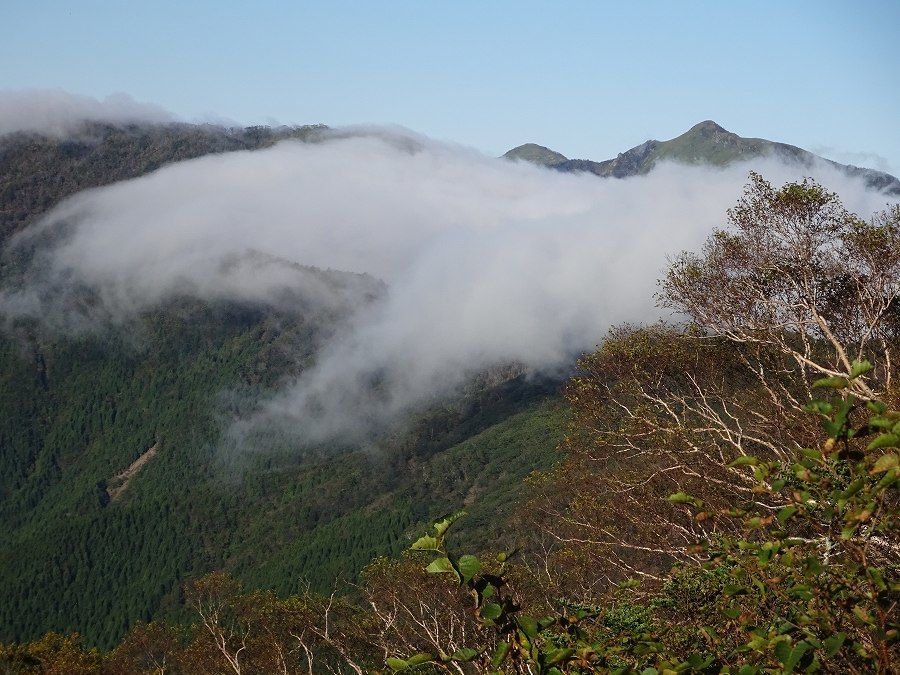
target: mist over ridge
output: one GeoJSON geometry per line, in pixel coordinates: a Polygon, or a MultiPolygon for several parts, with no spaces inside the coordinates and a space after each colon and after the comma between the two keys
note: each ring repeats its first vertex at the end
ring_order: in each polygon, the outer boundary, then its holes
{"type": "MultiPolygon", "coordinates": [[[[283,302],[287,289],[312,306],[352,305],[356,309],[349,327],[327,346],[314,367],[277,395],[262,418],[285,421],[314,442],[386,424],[398,415],[452,390],[473,373],[499,363],[518,362],[534,372],[558,369],[598,342],[611,324],[658,319],[652,296],[667,255],[698,247],[739,196],[751,167],[775,184],[802,177],[811,171],[775,159],[719,169],[662,162],[644,176],[607,181],[588,174],[570,174],[498,159],[396,129],[356,129],[317,143],[285,141],[269,149],[209,156],[165,167],[146,176],[72,196],[11,243],[13,249],[40,242],[24,287],[3,294],[0,309],[7,316],[33,316],[67,327],[58,294],[78,284],[94,289],[104,310],[121,322],[178,294],[188,293],[201,298],[283,302]],[[386,282],[385,292],[360,301],[370,283],[331,287],[300,266],[368,275],[386,282]]],[[[849,209],[865,217],[884,206],[887,198],[824,163],[814,177],[839,194],[849,209]]]]}
{"type": "Polygon", "coordinates": [[[62,138],[69,136],[87,121],[117,124],[142,123],[162,124],[176,121],[175,116],[161,106],[137,101],[126,93],[115,93],[102,99],[74,94],[58,89],[21,89],[0,91],[0,136],[19,132],[39,134],[62,138]]]}

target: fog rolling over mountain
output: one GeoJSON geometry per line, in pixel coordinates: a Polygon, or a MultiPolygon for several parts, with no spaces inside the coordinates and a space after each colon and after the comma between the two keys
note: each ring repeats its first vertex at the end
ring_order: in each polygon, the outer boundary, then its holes
{"type": "Polygon", "coordinates": [[[26,89],[0,91],[0,135],[19,132],[36,133],[61,138],[65,138],[80,129],[86,121],[117,124],[156,124],[174,122],[176,117],[160,106],[136,101],[130,96],[123,93],[113,94],[101,100],[87,96],[82,96],[56,89],[26,89]]]}
{"type": "MultiPolygon", "coordinates": [[[[354,307],[348,326],[328,343],[312,368],[281,390],[259,417],[267,424],[281,420],[314,442],[368,432],[452,391],[474,373],[494,365],[515,362],[533,371],[550,371],[569,365],[576,354],[596,344],[611,325],[659,318],[652,297],[667,255],[698,247],[740,195],[751,167],[776,184],[811,173],[809,168],[772,157],[717,168],[660,161],[643,175],[616,181],[486,157],[476,152],[393,129],[344,131],[316,144],[287,140],[269,149],[209,156],[164,167],[143,177],[74,195],[12,240],[6,256],[34,249],[20,284],[2,294],[0,309],[9,319],[30,316],[65,330],[84,329],[84,320],[100,316],[120,322],[185,292],[206,299],[354,307]],[[303,266],[367,275],[357,284],[317,284],[303,266]],[[67,294],[75,287],[91,288],[94,308],[81,311],[77,326],[67,294]],[[384,291],[372,292],[372,276],[386,283],[384,291]]],[[[825,162],[815,167],[815,178],[838,192],[849,208],[865,216],[884,206],[888,196],[825,162]]]]}

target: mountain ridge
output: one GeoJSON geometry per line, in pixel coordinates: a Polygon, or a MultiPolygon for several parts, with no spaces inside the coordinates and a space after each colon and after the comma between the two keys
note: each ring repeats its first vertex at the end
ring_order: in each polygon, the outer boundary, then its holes
{"type": "Polygon", "coordinates": [[[900,196],[900,179],[882,171],[838,163],[793,145],[759,138],[739,136],[711,120],[705,120],[695,125],[683,134],[666,141],[650,139],[619,154],[614,158],[601,161],[582,159],[569,159],[552,149],[532,143],[524,144],[510,150],[501,157],[508,159],[529,162],[564,172],[583,172],[605,177],[624,178],[646,174],[661,161],[671,161],[691,165],[706,164],[714,166],[727,166],[733,162],[767,158],[771,157],[810,168],[821,162],[833,167],[849,176],[862,178],[869,187],[883,191],[889,195],[900,196]]]}

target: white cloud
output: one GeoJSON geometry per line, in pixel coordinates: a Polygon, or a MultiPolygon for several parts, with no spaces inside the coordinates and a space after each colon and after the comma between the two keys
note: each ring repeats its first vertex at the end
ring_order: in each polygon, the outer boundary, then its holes
{"type": "MultiPolygon", "coordinates": [[[[287,419],[310,439],[320,440],[386,420],[459,385],[467,374],[497,363],[516,361],[536,370],[556,368],[570,361],[573,354],[596,345],[610,325],[659,317],[652,298],[668,254],[699,248],[713,227],[724,223],[725,210],[739,198],[749,170],[745,164],[722,170],[664,164],[645,177],[618,180],[562,173],[486,157],[476,152],[393,131],[373,136],[339,137],[319,145],[284,142],[268,150],[207,157],[167,167],[142,178],[81,194],[67,201],[18,240],[23,243],[65,221],[75,225],[70,236],[44,254],[44,281],[57,288],[75,280],[97,289],[107,310],[125,317],[186,289],[205,297],[268,298],[289,286],[308,285],[312,277],[275,265],[241,262],[249,250],[317,267],[371,274],[388,282],[383,298],[357,311],[350,326],[320,354],[317,366],[279,394],[268,410],[269,418],[287,419]],[[362,383],[381,382],[376,397],[362,383]]],[[[841,194],[848,207],[866,216],[884,205],[885,198],[823,166],[816,177],[841,194]]],[[[44,287],[5,297],[6,312],[33,310],[44,317],[51,313],[44,287]]],[[[809,172],[771,162],[753,167],[776,184],[809,172]]],[[[304,291],[315,302],[339,301],[320,288],[304,291]]]]}
{"type": "Polygon", "coordinates": [[[24,90],[0,90],[0,136],[16,132],[35,132],[60,137],[66,136],[76,131],[86,120],[119,124],[140,122],[163,123],[175,121],[174,116],[159,106],[137,102],[127,94],[119,93],[111,95],[102,100],[52,89],[28,89],[24,90]]]}

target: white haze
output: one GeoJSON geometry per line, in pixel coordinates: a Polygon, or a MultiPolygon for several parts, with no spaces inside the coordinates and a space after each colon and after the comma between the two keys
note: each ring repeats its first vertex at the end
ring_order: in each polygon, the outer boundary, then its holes
{"type": "Polygon", "coordinates": [[[0,136],[17,132],[32,132],[58,137],[64,137],[77,131],[84,122],[91,121],[119,124],[146,122],[153,123],[166,123],[175,121],[173,115],[160,106],[138,102],[125,93],[113,94],[101,100],[95,98],[52,89],[26,89],[22,90],[0,90],[0,136]]]}
{"type": "MultiPolygon", "coordinates": [[[[46,254],[44,282],[56,287],[76,280],[97,289],[107,309],[123,319],[185,289],[205,298],[273,299],[288,284],[306,283],[279,266],[236,264],[249,250],[313,266],[371,274],[387,282],[387,293],[378,301],[357,310],[349,328],[327,346],[316,366],[278,394],[263,414],[267,421],[286,420],[310,441],[320,441],[376,427],[455,388],[468,375],[498,363],[518,362],[535,371],[563,368],[579,352],[593,347],[612,324],[659,319],[653,296],[668,255],[699,247],[743,192],[748,166],[717,169],[662,165],[646,176],[620,180],[562,173],[487,157],[473,151],[393,131],[308,144],[286,141],[268,150],[206,157],[170,166],[138,179],[75,195],[18,239],[25,242],[63,220],[75,225],[72,235],[46,254]]],[[[815,177],[841,195],[847,207],[865,217],[884,206],[887,199],[824,165],[815,177]]],[[[28,288],[2,299],[1,309],[10,314],[50,315],[46,288],[28,288]]],[[[772,162],[753,166],[776,185],[811,172],[772,162]]],[[[328,303],[327,290],[306,290],[305,298],[328,303]]]]}

